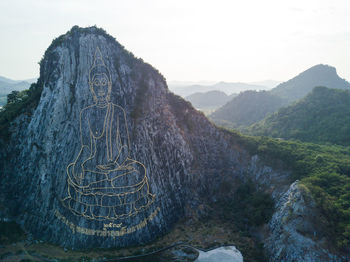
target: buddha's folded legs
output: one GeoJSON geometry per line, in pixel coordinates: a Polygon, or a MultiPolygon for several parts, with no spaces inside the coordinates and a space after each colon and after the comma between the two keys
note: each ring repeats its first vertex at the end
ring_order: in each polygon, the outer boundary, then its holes
{"type": "Polygon", "coordinates": [[[93,190],[83,190],[72,183],[68,183],[68,188],[69,196],[77,201],[85,203],[91,205],[95,205],[110,206],[121,205],[134,202],[141,198],[149,193],[149,188],[148,184],[147,179],[144,179],[142,183],[139,185],[129,189],[128,191],[122,191],[110,189],[110,193],[105,189],[103,193],[100,191],[97,192],[93,190]]]}
{"type": "MultiPolygon", "coordinates": [[[[133,160],[129,160],[125,165],[121,166],[114,170],[107,172],[100,172],[89,170],[84,170],[83,178],[75,180],[79,180],[76,184],[80,187],[85,189],[98,191],[111,188],[118,189],[122,192],[124,191],[126,192],[130,190],[127,188],[133,188],[141,184],[146,177],[146,170],[144,166],[140,163],[133,160]]],[[[71,174],[71,169],[67,169],[69,177],[76,178],[75,174],[71,174]]],[[[75,179],[70,179],[73,181],[75,179]]]]}
{"type": "Polygon", "coordinates": [[[154,200],[154,196],[149,193],[149,187],[146,175],[146,168],[140,163],[133,160],[129,160],[126,164],[108,173],[100,173],[88,171],[84,171],[83,177],[76,179],[76,177],[72,172],[72,166],[67,167],[68,178],[68,189],[69,197],[65,199],[64,203],[74,214],[84,216],[91,219],[116,219],[123,218],[134,215],[148,207],[154,200]]]}
{"type": "Polygon", "coordinates": [[[128,198],[134,197],[133,201],[126,202],[128,200],[124,195],[124,198],[115,196],[111,197],[107,196],[99,196],[91,194],[81,194],[75,191],[73,186],[71,186],[69,191],[70,193],[75,192],[69,196],[71,197],[65,198],[64,205],[68,207],[74,214],[86,217],[85,218],[102,220],[107,219],[120,219],[135,215],[145,209],[149,206],[154,202],[154,196],[145,190],[149,187],[145,185],[143,190],[145,194],[139,192],[138,195],[134,194],[130,194],[128,198]]]}

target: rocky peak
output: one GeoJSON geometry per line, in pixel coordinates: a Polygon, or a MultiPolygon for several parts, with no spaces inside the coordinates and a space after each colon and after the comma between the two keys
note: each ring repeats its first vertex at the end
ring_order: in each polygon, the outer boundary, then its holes
{"type": "Polygon", "coordinates": [[[316,86],[325,86],[329,88],[347,89],[348,91],[350,88],[350,83],[343,79],[338,76],[335,68],[331,66],[327,65],[320,64],[312,67],[308,69],[291,79],[285,82],[280,84],[275,88],[270,91],[271,93],[282,97],[286,99],[290,102],[292,102],[303,97],[309,93],[316,86]]]}
{"type": "Polygon", "coordinates": [[[277,212],[274,214],[269,224],[271,232],[270,236],[265,244],[266,248],[269,252],[270,261],[300,261],[302,257],[302,261],[345,261],[344,257],[338,256],[328,250],[328,247],[325,241],[324,226],[319,222],[322,215],[318,210],[315,203],[306,187],[297,181],[292,184],[288,190],[278,201],[276,205],[277,212]]]}

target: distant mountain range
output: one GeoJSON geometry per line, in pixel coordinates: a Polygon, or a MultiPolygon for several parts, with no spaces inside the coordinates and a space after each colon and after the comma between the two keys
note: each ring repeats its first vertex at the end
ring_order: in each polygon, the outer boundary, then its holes
{"type": "Polygon", "coordinates": [[[335,68],[327,65],[319,64],[305,71],[288,81],[280,84],[271,90],[266,92],[255,92],[247,91],[239,95],[212,114],[210,117],[216,124],[231,127],[243,129],[248,126],[263,119],[268,115],[273,113],[283,106],[287,106],[299,99],[306,96],[316,86],[323,86],[331,88],[344,89],[350,90],[350,83],[338,76],[335,68]]]}
{"type": "Polygon", "coordinates": [[[14,80],[1,76],[0,77],[0,107],[1,107],[6,104],[7,99],[7,95],[13,91],[21,91],[29,88],[31,84],[32,83],[36,82],[37,79],[33,78],[34,79],[20,80],[14,80]]]}
{"type": "Polygon", "coordinates": [[[334,89],[323,87],[315,87],[310,94],[293,105],[279,109],[277,112],[249,128],[249,133],[256,135],[260,135],[276,137],[286,139],[297,139],[302,141],[315,142],[328,142],[333,144],[350,145],[350,91],[346,90],[334,89]]]}
{"type": "Polygon", "coordinates": [[[213,90],[224,92],[229,95],[232,94],[237,93],[248,90],[267,90],[272,88],[276,86],[280,82],[272,80],[266,80],[264,81],[251,83],[231,82],[220,82],[213,84],[199,84],[185,85],[181,85],[181,82],[172,82],[168,83],[169,89],[180,96],[185,97],[195,93],[202,92],[202,93],[210,91],[215,91],[213,90]]]}
{"type": "Polygon", "coordinates": [[[2,76],[0,76],[0,83],[15,84],[17,84],[23,82],[33,83],[37,81],[37,78],[26,79],[22,80],[15,80],[2,76]]]}

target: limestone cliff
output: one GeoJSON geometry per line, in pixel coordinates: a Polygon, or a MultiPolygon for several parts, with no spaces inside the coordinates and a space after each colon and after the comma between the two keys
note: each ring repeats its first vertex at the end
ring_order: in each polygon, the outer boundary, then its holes
{"type": "MultiPolygon", "coordinates": [[[[96,27],[85,28],[73,27],[70,31],[53,41],[40,64],[40,77],[37,84],[42,90],[38,105],[29,112],[21,114],[10,123],[10,137],[7,142],[1,139],[0,158],[0,196],[2,208],[0,215],[14,219],[38,238],[72,248],[107,247],[123,247],[148,242],[166,233],[177,220],[188,212],[200,214],[198,207],[205,198],[213,198],[226,177],[244,180],[250,178],[260,187],[270,192],[277,201],[288,189],[288,172],[275,170],[264,165],[257,156],[250,156],[231,133],[217,128],[187,102],[169,91],[164,77],[155,69],[125,50],[115,39],[96,27]]],[[[277,253],[272,244],[266,246],[269,252],[277,253]]],[[[277,205],[277,215],[282,208],[277,205]]],[[[273,221],[280,220],[276,214],[273,221]]],[[[295,252],[283,247],[286,252],[295,252]]]]}
{"type": "MultiPolygon", "coordinates": [[[[227,142],[216,128],[210,124],[204,116],[196,111],[186,102],[169,92],[164,78],[153,68],[128,52],[110,36],[94,27],[84,29],[75,26],[72,30],[56,39],[47,50],[41,64],[38,84],[43,88],[39,103],[30,116],[22,114],[11,123],[11,138],[1,151],[2,198],[6,200],[7,213],[12,215],[37,237],[68,247],[96,247],[127,246],[148,241],[167,231],[172,223],[183,215],[184,206],[190,204],[196,209],[197,195],[208,187],[208,183],[220,179],[218,175],[221,169],[227,172],[240,172],[241,166],[239,158],[240,152],[227,142]],[[116,170],[108,181],[89,175],[90,181],[81,182],[71,167],[81,153],[84,144],[94,143],[95,148],[106,144],[97,142],[97,136],[93,136],[85,123],[89,123],[90,128],[102,133],[107,118],[119,123],[118,129],[120,140],[128,140],[128,159],[142,164],[145,168],[146,180],[143,180],[144,169],[131,171],[140,177],[125,175],[126,171],[116,170]],[[124,111],[125,116],[118,115],[116,108],[113,118],[93,110],[87,114],[83,110],[94,104],[94,96],[89,85],[89,73],[95,62],[97,48],[105,66],[109,70],[111,86],[109,102],[124,111]],[[150,198],[139,204],[139,199],[149,192],[150,198]],[[108,187],[114,180],[116,185],[112,192],[108,187]]],[[[106,155],[102,148],[91,161],[96,161],[91,165],[103,164],[106,155]]],[[[119,166],[125,169],[135,168],[127,164],[119,166]]],[[[95,172],[96,176],[108,176],[102,172],[95,172]]]]}

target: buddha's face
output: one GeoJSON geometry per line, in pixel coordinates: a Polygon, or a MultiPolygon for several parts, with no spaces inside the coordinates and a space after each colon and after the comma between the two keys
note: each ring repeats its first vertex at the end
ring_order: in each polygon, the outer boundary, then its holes
{"type": "Polygon", "coordinates": [[[91,85],[92,85],[92,88],[96,96],[100,101],[100,99],[104,99],[107,97],[108,93],[108,86],[109,84],[107,75],[104,73],[98,74],[98,73],[94,75],[91,85]]]}

